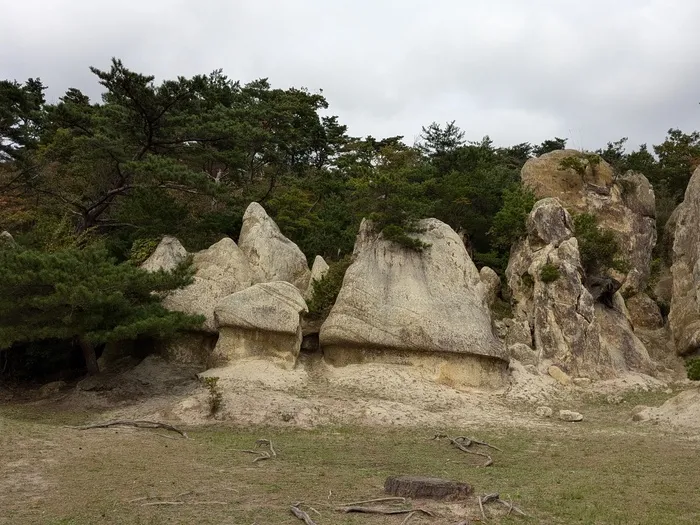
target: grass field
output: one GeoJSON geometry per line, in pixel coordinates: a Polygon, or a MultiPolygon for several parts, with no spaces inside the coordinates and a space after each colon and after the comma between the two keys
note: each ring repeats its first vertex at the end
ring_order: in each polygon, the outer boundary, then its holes
{"type": "MultiPolygon", "coordinates": [[[[96,415],[58,413],[22,406],[0,408],[0,524],[100,524],[302,524],[288,511],[291,503],[303,501],[318,512],[309,511],[316,524],[401,524],[405,517],[339,513],[334,509],[342,503],[380,497],[386,476],[408,474],[444,477],[471,483],[476,494],[499,492],[504,500],[510,499],[532,517],[526,519],[487,507],[488,523],[681,524],[700,524],[700,442],[690,436],[668,433],[655,426],[640,426],[622,421],[622,408],[590,407],[592,419],[575,425],[557,422],[526,429],[493,426],[455,429],[450,434],[478,437],[504,449],[493,452],[494,466],[480,469],[482,458],[466,455],[443,441],[432,441],[433,429],[411,430],[347,428],[327,428],[308,431],[289,429],[249,429],[214,427],[188,429],[190,440],[162,431],[114,428],[79,431],[64,426],[100,418],[96,415]],[[257,438],[271,438],[279,455],[274,459],[252,463],[253,456],[238,450],[251,448],[257,438]]],[[[434,518],[414,516],[409,523],[455,524],[467,518],[474,524],[482,520],[476,498],[460,504],[419,503],[440,515],[434,518]]]]}

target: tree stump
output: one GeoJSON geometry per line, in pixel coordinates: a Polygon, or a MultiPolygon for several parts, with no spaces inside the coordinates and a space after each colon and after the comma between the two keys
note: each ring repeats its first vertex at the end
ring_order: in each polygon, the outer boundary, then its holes
{"type": "Polygon", "coordinates": [[[472,493],[472,488],[469,484],[438,478],[434,478],[414,476],[391,476],[385,482],[384,490],[388,494],[400,497],[420,498],[444,500],[448,500],[463,499],[472,493]]]}

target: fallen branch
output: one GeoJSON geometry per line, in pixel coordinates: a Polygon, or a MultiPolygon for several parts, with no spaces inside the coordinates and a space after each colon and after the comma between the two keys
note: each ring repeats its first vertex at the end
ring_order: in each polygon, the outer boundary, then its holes
{"type": "Polygon", "coordinates": [[[340,507],[335,510],[346,513],[365,513],[370,514],[393,515],[421,512],[428,516],[432,517],[436,516],[433,513],[425,509],[420,508],[414,509],[413,508],[407,509],[397,509],[377,507],[348,506],[346,507],[340,507]]]}
{"type": "Polygon", "coordinates": [[[106,428],[116,426],[129,426],[137,428],[142,428],[153,429],[160,428],[178,433],[184,438],[188,438],[187,434],[183,431],[171,425],[164,423],[155,421],[133,420],[117,420],[100,423],[98,423],[82,426],[78,426],[68,427],[78,430],[86,430],[100,428],[106,428]]]}
{"type": "Polygon", "coordinates": [[[302,503],[298,503],[291,505],[290,510],[294,516],[303,521],[304,521],[305,525],[316,525],[315,523],[306,512],[302,511],[299,507],[302,503]]]}
{"type": "Polygon", "coordinates": [[[483,504],[491,503],[492,502],[497,503],[508,508],[508,516],[512,513],[518,514],[523,517],[528,517],[527,514],[517,507],[510,502],[507,502],[501,499],[499,493],[492,493],[479,497],[479,504],[482,512],[482,516],[486,519],[485,514],[483,508],[483,504]]]}
{"type": "Polygon", "coordinates": [[[216,501],[192,501],[188,502],[182,501],[158,501],[154,502],[150,502],[144,503],[140,506],[151,506],[174,505],[228,505],[228,502],[216,501]]]}
{"type": "Polygon", "coordinates": [[[406,498],[402,497],[385,497],[381,498],[373,499],[369,500],[359,501],[348,503],[341,505],[344,507],[356,506],[371,503],[382,503],[389,502],[406,503],[406,498]]]}
{"type": "Polygon", "coordinates": [[[401,525],[405,525],[408,524],[408,523],[416,513],[417,512],[413,511],[408,514],[407,515],[405,519],[401,522],[401,525]]]}
{"type": "Polygon", "coordinates": [[[502,452],[502,450],[485,442],[462,436],[453,438],[443,433],[436,433],[432,439],[435,440],[443,438],[447,438],[453,446],[466,453],[480,456],[486,458],[486,462],[481,466],[486,467],[493,465],[493,460],[491,456],[485,453],[471,450],[467,448],[473,444],[482,445],[502,452]]]}
{"type": "Polygon", "coordinates": [[[277,454],[272,444],[271,440],[263,439],[258,439],[255,443],[256,449],[263,446],[268,446],[270,449],[270,451],[254,450],[239,450],[237,451],[256,455],[258,456],[253,461],[253,463],[263,460],[271,459],[277,457],[277,454]]]}

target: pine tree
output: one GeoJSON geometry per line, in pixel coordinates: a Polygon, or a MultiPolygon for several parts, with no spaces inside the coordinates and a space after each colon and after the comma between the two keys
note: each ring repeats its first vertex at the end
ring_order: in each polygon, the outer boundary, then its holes
{"type": "Polygon", "coordinates": [[[0,249],[0,349],[6,349],[18,344],[46,340],[59,340],[74,341],[82,350],[89,374],[99,372],[94,345],[113,341],[132,340],[144,335],[160,338],[170,336],[180,330],[196,328],[204,319],[166,310],[161,304],[161,299],[169,292],[190,282],[193,274],[188,264],[184,264],[171,272],[164,271],[149,273],[129,263],[116,264],[101,246],[90,246],[84,249],[68,248],[50,253],[34,250],[0,249]]]}

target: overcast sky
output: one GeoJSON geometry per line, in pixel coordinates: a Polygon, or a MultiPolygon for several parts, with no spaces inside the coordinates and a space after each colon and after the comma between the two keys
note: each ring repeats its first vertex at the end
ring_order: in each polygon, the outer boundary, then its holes
{"type": "Polygon", "coordinates": [[[161,79],[210,72],[221,67],[230,78],[246,81],[267,76],[274,87],[306,87],[313,91],[323,89],[331,109],[355,136],[404,135],[410,144],[425,124],[455,120],[473,141],[487,134],[499,145],[538,141],[555,136],[568,137],[573,148],[596,148],[626,135],[632,144],[661,142],[667,129],[700,130],[700,0],[689,0],[106,0],[2,0],[0,15],[0,78],[23,80],[39,76],[49,87],[48,100],[56,100],[68,87],[77,87],[95,98],[101,91],[88,67],[108,68],[111,56],[120,57],[129,68],[161,79]]]}

